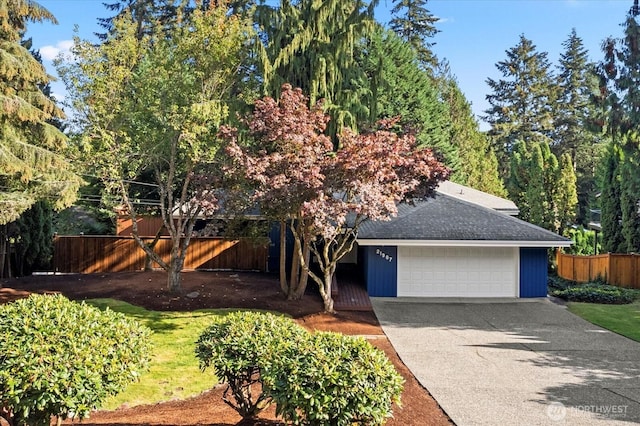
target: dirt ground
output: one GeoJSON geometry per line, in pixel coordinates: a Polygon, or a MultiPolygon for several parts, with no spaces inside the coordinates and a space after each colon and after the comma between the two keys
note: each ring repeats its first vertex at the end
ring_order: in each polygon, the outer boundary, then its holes
{"type": "MultiPolygon", "coordinates": [[[[236,272],[183,272],[182,277],[182,293],[175,295],[166,290],[166,274],[162,272],[133,272],[126,273],[67,275],[39,275],[17,279],[0,281],[0,303],[6,303],[19,298],[26,297],[31,293],[60,292],[70,299],[79,300],[94,298],[112,298],[121,300],[153,310],[180,311],[208,308],[247,308],[271,310],[289,314],[301,324],[311,330],[329,330],[354,335],[365,335],[372,344],[384,351],[406,380],[402,397],[402,407],[394,407],[394,417],[386,423],[391,426],[452,424],[450,420],[427,391],[417,381],[404,365],[383,333],[373,312],[342,312],[332,315],[322,313],[322,300],[313,290],[312,285],[301,302],[287,302],[280,292],[277,277],[269,274],[236,272]]],[[[239,415],[222,401],[221,397],[224,387],[220,386],[193,398],[92,413],[90,418],[82,421],[82,425],[272,425],[281,424],[276,417],[273,407],[261,414],[259,421],[243,422],[239,415]]]]}

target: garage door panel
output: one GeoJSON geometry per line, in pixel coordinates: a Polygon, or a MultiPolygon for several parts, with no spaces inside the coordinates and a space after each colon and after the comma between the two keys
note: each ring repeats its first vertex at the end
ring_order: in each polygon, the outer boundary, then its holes
{"type": "Polygon", "coordinates": [[[446,247],[398,247],[398,296],[449,297],[517,297],[518,255],[517,248],[506,248],[496,247],[490,248],[446,247]]]}

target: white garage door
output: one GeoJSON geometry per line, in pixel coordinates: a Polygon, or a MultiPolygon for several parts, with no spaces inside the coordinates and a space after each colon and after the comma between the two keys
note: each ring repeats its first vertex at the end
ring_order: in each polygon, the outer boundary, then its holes
{"type": "Polygon", "coordinates": [[[518,248],[486,247],[481,248],[469,247],[402,247],[398,248],[397,296],[430,297],[518,297],[518,248]]]}

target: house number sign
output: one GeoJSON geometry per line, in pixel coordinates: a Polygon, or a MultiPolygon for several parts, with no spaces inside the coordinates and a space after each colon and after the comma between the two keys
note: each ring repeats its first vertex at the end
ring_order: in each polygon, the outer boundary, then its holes
{"type": "Polygon", "coordinates": [[[388,262],[392,262],[393,258],[393,257],[385,253],[381,250],[380,249],[376,249],[376,254],[382,258],[388,261],[388,262]]]}

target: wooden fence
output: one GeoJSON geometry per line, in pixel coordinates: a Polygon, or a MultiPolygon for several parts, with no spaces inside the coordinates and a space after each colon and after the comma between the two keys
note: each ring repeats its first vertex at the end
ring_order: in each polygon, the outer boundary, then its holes
{"type": "Polygon", "coordinates": [[[580,282],[584,282],[602,279],[608,283],[616,286],[640,289],[640,255],[636,254],[606,254],[594,256],[578,256],[566,254],[559,251],[557,255],[558,275],[561,277],[570,280],[580,282]]]}
{"type": "MultiPolygon", "coordinates": [[[[54,242],[53,271],[64,273],[85,273],[138,271],[144,269],[145,263],[145,254],[132,237],[112,236],[56,236],[54,242]]],[[[222,269],[267,271],[268,246],[264,245],[257,245],[251,240],[245,239],[235,240],[207,237],[193,237],[190,242],[185,259],[184,269],[222,269]]],[[[168,261],[171,248],[171,240],[167,238],[160,238],[154,250],[161,255],[164,260],[168,261]]],[[[159,267],[154,263],[153,267],[159,267]]]]}

